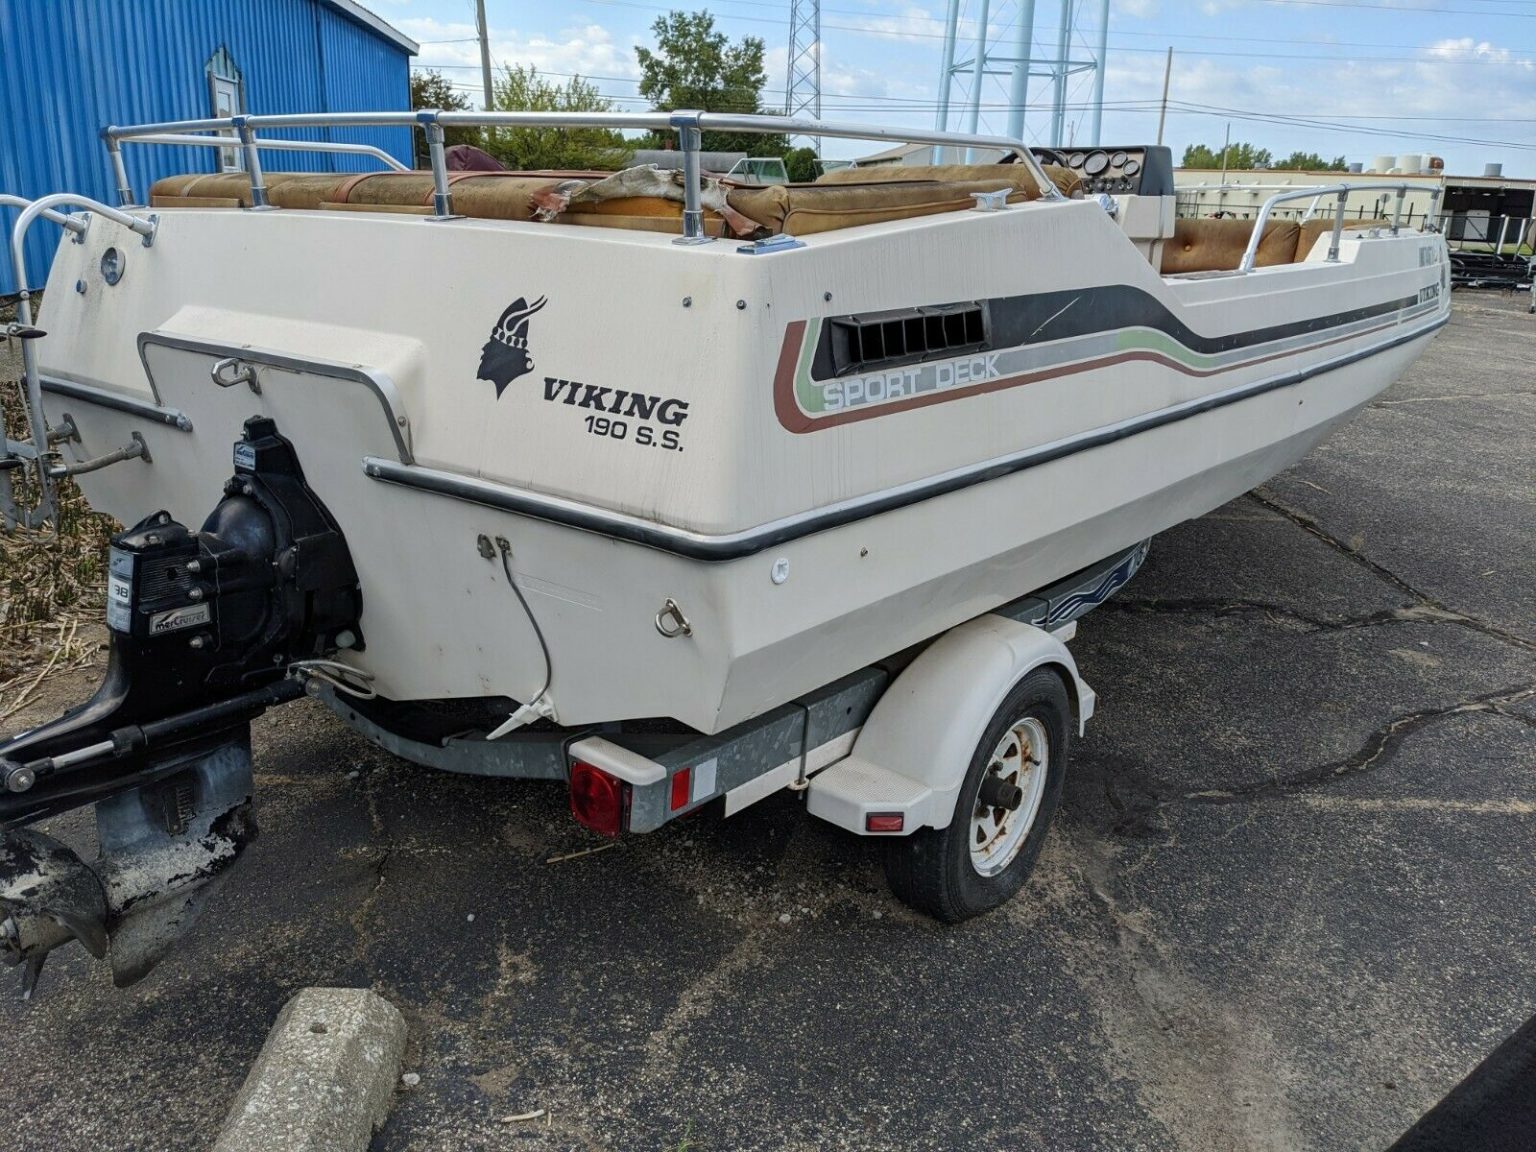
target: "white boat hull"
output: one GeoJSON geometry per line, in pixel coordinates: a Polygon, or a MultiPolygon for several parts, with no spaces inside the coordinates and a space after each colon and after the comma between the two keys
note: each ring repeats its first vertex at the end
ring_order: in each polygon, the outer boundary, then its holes
{"type": "Polygon", "coordinates": [[[899,651],[1229,500],[1292,464],[1403,372],[1445,318],[1439,238],[1352,235],[1338,265],[1319,260],[1239,277],[1163,281],[1093,204],[1070,203],[912,221],[814,237],[805,250],[764,258],[670,246],[667,238],[500,222],[327,218],[327,213],[166,212],[154,253],[136,254],[137,290],[70,292],[114,227],[98,220],[92,245],[64,245],[50,282],[44,361],[49,419],[74,418],[80,458],[141,431],[153,457],[80,478],[93,506],[130,521],[160,507],[195,525],[217,497],[242,420],[260,411],[273,416],[344,532],[363,585],[365,651],[346,654],[392,700],[535,695],[547,674],[538,642],[497,561],[481,556],[479,537],[508,539],[515,573],[553,653],[551,701],[562,725],[664,715],[713,733],[899,651]],[[788,411],[784,381],[801,318],[1080,288],[1130,285],[1205,336],[1289,323],[1298,330],[1261,355],[1221,350],[1174,364],[1153,333],[1134,339],[1114,329],[1069,340],[1038,340],[1018,355],[1058,361],[1010,379],[985,362],[953,395],[887,398],[858,415],[788,411]],[[538,372],[498,393],[474,372],[487,331],[514,292],[532,309],[538,372]],[[606,409],[565,400],[568,381],[639,392],[672,406],[673,423],[633,417],[620,444],[591,427],[606,409]],[[262,391],[212,385],[209,367],[229,355],[257,366],[262,391]],[[1394,311],[1308,335],[1308,320],[1383,300],[1404,302],[1394,311]],[[664,637],[656,618],[669,599],[689,623],[687,635],[664,637]],[[214,254],[237,252],[251,280],[218,273],[214,254]],[[489,245],[520,256],[513,288],[489,245]],[[144,409],[190,417],[191,431],[145,418],[144,409]],[[281,300],[255,289],[263,277],[287,277],[281,300]],[[1093,361],[1089,340],[1134,350],[1093,361]],[[416,281],[448,267],[463,275],[426,289],[416,281]],[[358,261],[356,253],[382,250],[396,262],[358,261]]]}

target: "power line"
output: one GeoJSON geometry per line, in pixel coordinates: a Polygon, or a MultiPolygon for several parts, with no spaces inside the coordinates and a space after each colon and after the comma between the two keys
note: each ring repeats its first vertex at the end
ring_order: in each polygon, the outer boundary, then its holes
{"type": "MultiPolygon", "coordinates": [[[[1525,65],[1531,61],[1523,59],[1492,60],[1477,56],[1453,57],[1444,53],[1462,49],[1423,48],[1438,55],[1406,57],[1380,56],[1320,55],[1313,53],[1244,52],[1216,50],[1187,50],[1184,55],[1264,59],[1294,59],[1315,62],[1366,63],[1381,62],[1432,63],[1468,63],[1491,66],[1525,65]]],[[[887,38],[944,40],[942,32],[903,31],[862,26],[834,24],[823,21],[823,29],[887,38]]],[[[668,6],[629,0],[576,0],[581,3],[655,11],[669,11],[668,6]]],[[[721,19],[764,24],[781,25],[781,20],[730,13],[716,13],[721,19]]],[[[1166,49],[1117,45],[1115,51],[1162,55],[1166,49]]],[[[1327,3],[1329,0],[1293,0],[1298,3],[1305,2],[1327,3]]],[[[997,25],[999,31],[1005,31],[1007,26],[997,25]]],[[[1280,2],[1280,0],[1262,0],[1262,2],[1280,2]]],[[[989,24],[989,38],[993,26],[989,24]]]]}
{"type": "MultiPolygon", "coordinates": [[[[1130,36],[1153,38],[1163,41],[1202,40],[1238,43],[1290,44],[1309,47],[1413,49],[1434,55],[1418,56],[1279,54],[1269,51],[1244,52],[1186,48],[1184,55],[1272,59],[1302,59],[1307,61],[1442,63],[1466,62],[1500,66],[1530,63],[1513,57],[1536,55],[1536,48],[1500,48],[1513,58],[1504,60],[1488,60],[1480,45],[1418,45],[1382,42],[1339,42],[1300,38],[1225,36],[1191,33],[1149,32],[1121,29],[1112,32],[1112,44],[1116,51],[1162,54],[1165,49],[1140,47],[1118,43],[1115,38],[1130,36]]],[[[896,39],[943,39],[944,33],[822,23],[823,29],[896,39]]],[[[823,12],[943,25],[937,17],[904,14],[875,9],[864,11],[824,8],[823,12]]],[[[628,0],[577,0],[584,3],[662,12],[671,10],[667,5],[628,0]]],[[[1263,3],[1379,8],[1385,5],[1344,3],[1340,0],[1256,0],[1263,3]]],[[[782,26],[782,19],[718,12],[721,19],[782,26]]],[[[777,9],[783,5],[764,0],[714,0],[753,7],[777,9]]],[[[1412,12],[1443,12],[1495,17],[1506,13],[1416,8],[1412,12]]],[[[421,42],[426,45],[475,42],[476,37],[421,42]]],[[[1012,25],[989,22],[989,33],[1007,31],[1012,25]]],[[[1536,18],[1536,13],[1509,14],[1536,18]]],[[[447,64],[427,67],[470,67],[447,64]]],[[[1052,32],[1053,28],[1039,28],[1039,32],[1052,32]]]]}
{"type": "Polygon", "coordinates": [[[1183,110],[1205,115],[1227,116],[1236,119],[1301,127],[1324,131],[1346,131],[1438,142],[1512,148],[1536,151],[1536,143],[1527,143],[1437,134],[1421,131],[1404,131],[1363,125],[1345,120],[1295,116],[1177,101],[1183,110]]]}
{"type": "MultiPolygon", "coordinates": [[[[1392,12],[1397,15],[1404,15],[1404,8],[1390,3],[1367,3],[1360,0],[1258,0],[1258,2],[1276,5],[1339,8],[1339,7],[1392,12]]],[[[1468,15],[1486,18],[1493,17],[1536,19],[1536,13],[1503,11],[1493,12],[1485,10],[1468,9],[1416,7],[1412,9],[1413,14],[1424,13],[1468,15]]]]}
{"type": "MultiPolygon", "coordinates": [[[[1346,118],[1330,118],[1325,114],[1279,114],[1171,99],[1170,111],[1176,114],[1221,116],[1330,130],[1400,136],[1428,140],[1535,149],[1536,144],[1432,134],[1420,131],[1396,131],[1358,122],[1373,121],[1416,123],[1463,123],[1536,124],[1536,118],[1513,118],[1359,115],[1346,118]]],[[[824,95],[824,101],[836,112],[866,111],[931,112],[939,106],[935,99],[848,93],[824,95]]],[[[1105,109],[1131,115],[1154,115],[1160,102],[1151,98],[1104,102],[1105,109]]],[[[639,83],[633,78],[547,72],[552,77],[639,83]]],[[[639,96],[605,94],[605,98],[618,102],[650,105],[650,100],[639,96]]],[[[1013,106],[1005,100],[981,102],[980,108],[989,111],[1004,111],[1013,106]]],[[[1077,112],[1091,110],[1091,102],[1068,102],[1064,109],[1077,112]]],[[[765,87],[762,94],[767,97],[783,96],[783,89],[765,87]]],[[[478,92],[477,86],[449,83],[452,88],[478,92]]],[[[745,105],[720,111],[753,112],[745,105]]],[[[1044,111],[1046,104],[1031,105],[1032,111],[1044,111]]]]}
{"type": "MultiPolygon", "coordinates": [[[[1442,8],[1419,8],[1405,9],[1391,3],[1362,3],[1343,0],[1254,0],[1259,3],[1361,8],[1378,10],[1389,9],[1401,15],[1432,13],[1470,15],[1492,20],[1507,16],[1513,18],[1536,18],[1536,13],[1442,8]]],[[[1153,37],[1166,41],[1170,37],[1177,39],[1223,40],[1278,43],[1316,44],[1321,46],[1418,48],[1412,44],[1356,43],[1254,36],[1250,37],[1192,33],[1174,33],[1120,29],[1114,35],[1153,37]]],[[[947,21],[939,17],[877,8],[849,9],[823,7],[822,12],[860,17],[879,17],[942,25],[947,21]]],[[[713,4],[726,4],[780,11],[784,5],[774,0],[712,0],[713,4]]],[[[776,19],[743,17],[717,12],[717,16],[732,19],[755,19],[770,23],[783,23],[776,19]]],[[[666,5],[636,4],[626,6],[669,12],[666,5]]],[[[1054,33],[1059,30],[1055,25],[1037,26],[1037,31],[1054,33]]],[[[1462,0],[1483,3],[1512,2],[1516,0],[1462,0]]],[[[453,43],[462,41],[444,40],[420,43],[453,43]]]]}
{"type": "MultiPolygon", "coordinates": [[[[1536,117],[1513,117],[1377,114],[1351,114],[1350,121],[1536,124],[1536,117]]],[[[849,100],[898,105],[918,111],[933,111],[938,103],[936,98],[893,96],[876,93],[824,94],[824,102],[847,108],[849,100]]],[[[637,77],[579,73],[569,73],[540,69],[541,75],[562,79],[575,79],[637,85],[641,82],[637,77]]],[[[1157,107],[1159,99],[1149,97],[1104,101],[1105,109],[1126,111],[1157,107]]],[[[1005,110],[1013,105],[1009,100],[981,102],[982,109],[1005,110]]],[[[1290,118],[1325,119],[1330,115],[1325,112],[1298,112],[1290,114],[1290,118]]],[[[1187,101],[1171,101],[1192,110],[1205,108],[1223,110],[1219,106],[1205,105],[1187,101]]],[[[765,96],[783,97],[784,89],[765,85],[762,91],[765,96]]],[[[1064,106],[1070,111],[1085,111],[1091,104],[1070,102],[1064,106]]],[[[475,85],[449,85],[471,91],[479,91],[475,85]]],[[[414,69],[431,70],[436,66],[412,65],[414,69]]],[[[641,97],[609,96],[614,99],[637,100],[641,97]]],[[[1033,110],[1043,110],[1045,105],[1031,105],[1033,110]]],[[[469,65],[455,67],[474,68],[469,65]]]]}

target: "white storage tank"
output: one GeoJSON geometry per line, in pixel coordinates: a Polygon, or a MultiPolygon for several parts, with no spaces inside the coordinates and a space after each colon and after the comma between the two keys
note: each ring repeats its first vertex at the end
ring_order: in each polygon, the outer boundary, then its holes
{"type": "Polygon", "coordinates": [[[1368,171],[1374,173],[1387,173],[1394,165],[1395,157],[1391,155],[1377,155],[1372,161],[1368,171]]]}
{"type": "Polygon", "coordinates": [[[1396,168],[1404,173],[1415,174],[1421,173],[1424,168],[1424,156],[1420,154],[1400,154],[1397,159],[1396,168]]]}

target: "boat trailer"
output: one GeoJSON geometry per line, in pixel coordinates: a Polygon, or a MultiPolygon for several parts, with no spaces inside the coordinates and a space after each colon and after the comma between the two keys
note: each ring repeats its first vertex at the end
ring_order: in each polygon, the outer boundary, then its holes
{"type": "MultiPolygon", "coordinates": [[[[1146,557],[1148,542],[951,630],[919,651],[898,654],[717,735],[657,731],[655,723],[615,724],[575,730],[542,723],[498,737],[492,724],[466,732],[450,709],[449,732],[413,732],[408,706],[380,699],[357,672],[330,657],[364,647],[358,577],[337,523],[307,484],[295,451],[268,417],[247,420],[221,500],[196,532],[158,511],[112,539],[108,577],[109,662],[103,682],[89,702],[0,745],[0,960],[23,967],[22,996],[30,998],[49,952],[76,939],[125,986],[145,976],[194,922],[207,898],[255,836],[250,721],[268,709],[312,694],[379,746],[418,763],[455,772],[510,778],[567,780],[575,819],[604,836],[651,831],[720,799],[727,816],[782,788],[804,794],[809,812],[858,834],[899,837],[954,817],[974,739],[1005,691],[1043,671],[1079,732],[1095,702],[1065,647],[1078,619],[1129,581],[1146,557]],[[34,823],[94,803],[100,854],[89,862],[34,823]],[[922,779],[933,764],[946,765],[942,778],[922,779]],[[966,678],[976,665],[993,669],[987,676],[966,678]]],[[[985,796],[999,814],[1044,799],[996,776],[985,796]]],[[[1059,731],[1055,779],[1065,770],[1066,734],[1059,731]]]]}
{"type": "MultiPolygon", "coordinates": [[[[248,418],[232,452],[232,471],[198,529],[155,511],[112,539],[108,562],[109,665],[90,701],[0,743],[0,961],[23,968],[22,996],[31,997],[49,953],[73,941],[108,964],[118,987],[135,983],[168,954],[256,835],[250,723],[267,709],[315,695],[379,746],[426,766],[487,776],[565,781],[575,819],[605,836],[652,831],[718,801],[727,816],[783,788],[804,796],[808,811],[856,834],[889,839],[891,883],[904,900],[943,919],[960,919],[1001,903],[1023,884],[1059,795],[1071,737],[1092,715],[1096,701],[1066,647],[1078,619],[1130,580],[1147,555],[1146,542],[714,735],[651,719],[563,729],[546,719],[509,731],[506,699],[394,702],[377,696],[369,679],[341,659],[365,648],[359,575],[339,523],[307,481],[297,451],[270,416],[248,418]],[[38,823],[93,805],[98,852],[89,860],[38,823]],[[938,835],[971,887],[959,896],[933,880],[938,835]]],[[[2,337],[21,341],[27,440],[5,440],[0,459],[0,516],[6,529],[43,529],[57,521],[56,482],[75,473],[150,462],[141,437],[92,459],[64,462],[58,448],[76,435],[67,417],[51,428],[43,412],[30,295],[24,288],[2,337]]],[[[47,218],[78,242],[98,216],[154,242],[159,221],[61,193],[34,201],[0,197],[0,205],[21,208],[9,252],[20,284],[26,284],[22,244],[30,224],[47,218]]]]}

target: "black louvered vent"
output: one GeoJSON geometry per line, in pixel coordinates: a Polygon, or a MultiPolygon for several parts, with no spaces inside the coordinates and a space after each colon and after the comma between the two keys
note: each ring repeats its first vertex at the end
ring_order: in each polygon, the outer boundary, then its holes
{"type": "Polygon", "coordinates": [[[831,319],[830,324],[834,374],[840,376],[950,356],[987,347],[988,331],[986,308],[980,301],[918,308],[831,319]]]}

